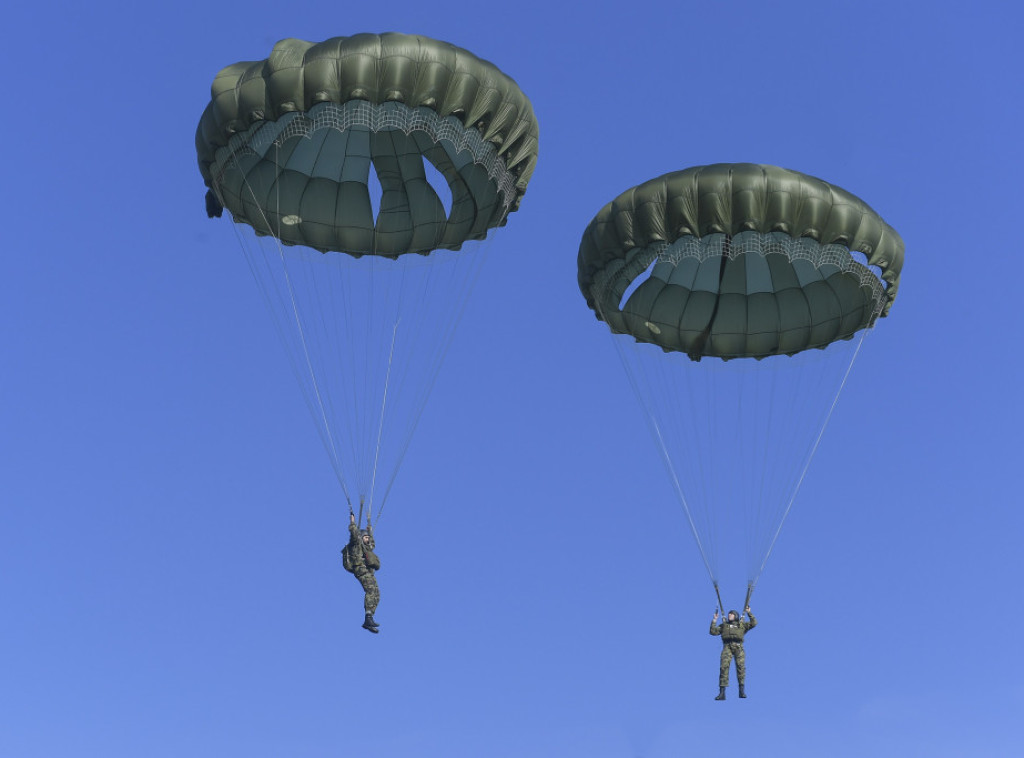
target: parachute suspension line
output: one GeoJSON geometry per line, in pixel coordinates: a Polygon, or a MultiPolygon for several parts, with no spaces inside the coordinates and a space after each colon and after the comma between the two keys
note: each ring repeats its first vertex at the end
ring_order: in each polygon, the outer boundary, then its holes
{"type": "Polygon", "coordinates": [[[388,391],[393,363],[395,345],[398,327],[400,323],[400,318],[394,325],[388,360],[379,419],[377,439],[372,470],[369,496],[370,508],[368,512],[368,523],[372,509],[378,463],[379,459],[387,401],[388,391]]]}
{"type": "MultiPolygon", "coordinates": [[[[757,398],[755,402],[764,405],[767,413],[763,435],[758,437],[762,454],[761,459],[757,501],[753,528],[748,531],[748,556],[755,556],[757,549],[757,535],[763,534],[766,529],[762,524],[771,523],[771,513],[767,513],[768,494],[769,490],[768,473],[772,468],[770,464],[770,431],[773,427],[777,393],[778,371],[768,371],[768,388],[765,396],[757,398]]],[[[755,580],[749,577],[748,596],[755,580]]],[[[748,561],[748,571],[752,571],[754,561],[748,561]]]]}
{"type": "Polygon", "coordinates": [[[664,460],[667,466],[675,489],[682,505],[690,527],[708,574],[717,588],[717,580],[706,550],[700,538],[687,500],[684,494],[676,473],[672,465],[668,450],[662,437],[661,431],[655,419],[648,413],[650,423],[657,439],[664,460]]]}
{"type": "MultiPolygon", "coordinates": [[[[461,295],[455,309],[454,316],[446,331],[441,337],[439,344],[439,352],[430,372],[423,382],[420,395],[409,423],[409,427],[397,455],[396,461],[376,511],[376,518],[379,524],[383,509],[395,481],[397,473],[406,454],[432,388],[454,340],[454,336],[465,314],[470,294],[481,274],[485,254],[493,242],[493,234],[490,234],[469,251],[459,251],[458,255],[475,256],[478,260],[469,262],[466,280],[456,289],[461,295]]],[[[511,203],[505,202],[501,222],[494,226],[499,229],[505,222],[511,210],[511,203]]]]}
{"type": "MultiPolygon", "coordinates": [[[[369,502],[366,521],[369,525],[374,502],[377,475],[385,424],[388,395],[391,386],[397,330],[401,320],[400,312],[396,312],[396,319],[393,325],[383,386],[369,485],[369,502]]],[[[397,303],[393,306],[386,287],[381,287],[382,293],[377,292],[379,281],[377,276],[369,278],[370,299],[372,303],[380,294],[385,307],[395,307],[405,299],[405,278],[404,273],[399,277],[400,283],[397,299],[397,303]]],[[[372,159],[373,153],[371,148],[371,159],[367,184],[368,190],[372,196],[375,191],[383,192],[379,177],[379,164],[372,159]]],[[[382,195],[373,206],[375,230],[383,209],[380,205],[384,196],[382,195]]],[[[375,266],[378,260],[378,235],[373,233],[373,255],[371,266],[375,266]]],[[[378,524],[387,493],[391,489],[389,485],[377,508],[377,516],[378,524]]],[[[391,474],[392,481],[397,474],[400,464],[400,459],[394,463],[391,474]]],[[[370,332],[374,325],[368,323],[366,337],[368,343],[372,339],[370,332]]],[[[368,371],[363,377],[367,386],[371,378],[368,371]]],[[[377,129],[370,130],[378,137],[384,137],[377,129]]],[[[399,384],[404,383],[404,373],[402,379],[399,384]]]]}
{"type": "Polygon", "coordinates": [[[644,401],[644,397],[633,372],[629,370],[629,364],[625,352],[630,346],[623,346],[620,340],[616,339],[613,334],[613,343],[626,370],[625,372],[635,396],[639,403],[651,430],[656,438],[661,455],[687,519],[689,525],[706,569],[717,591],[717,579],[706,549],[694,520],[693,514],[683,490],[672,462],[668,447],[653,411],[644,401]]]}
{"type": "MultiPolygon", "coordinates": [[[[453,343],[456,327],[464,316],[470,290],[480,276],[490,238],[481,227],[483,218],[474,221],[474,237],[485,243],[461,251],[438,248],[428,253],[384,253],[383,238],[374,233],[369,254],[315,253],[294,235],[289,238],[288,194],[286,153],[294,134],[280,134],[281,145],[264,143],[267,173],[248,173],[244,159],[231,171],[259,237],[260,248],[244,239],[250,269],[268,305],[316,428],[350,508],[358,499],[368,518],[379,519],[443,361],[453,343]],[[295,241],[296,248],[284,250],[280,236],[295,241]],[[404,336],[401,345],[396,341],[399,317],[404,336]]],[[[388,146],[360,145],[351,145],[351,155],[363,161],[370,177],[379,177],[382,170],[391,182],[403,182],[414,218],[436,203],[439,172],[432,182],[421,177],[415,165],[376,163],[378,152],[388,159],[388,146]]],[[[491,177],[501,194],[476,210],[488,216],[487,229],[504,224],[512,205],[500,175],[491,177]]],[[[396,135],[395,153],[404,156],[403,137],[396,135]]],[[[441,244],[444,226],[437,227],[435,243],[441,244]]],[[[374,190],[368,178],[364,178],[372,203],[374,190]]],[[[375,224],[380,217],[379,204],[374,209],[375,224]]]]}
{"type": "MultiPolygon", "coordinates": [[[[756,395],[757,385],[756,379],[750,379],[746,371],[740,371],[737,377],[737,386],[735,394],[735,417],[742,420],[748,416],[756,418],[756,406],[758,402],[756,395]],[[752,392],[756,397],[748,397],[752,392]]],[[[755,425],[750,434],[739,434],[734,441],[738,454],[738,459],[741,463],[753,460],[753,454],[752,450],[759,431],[755,425]]],[[[748,497],[754,502],[742,503],[748,514],[756,513],[763,499],[762,495],[751,487],[748,497]]],[[[746,555],[750,555],[753,550],[756,531],[750,528],[750,519],[745,517],[744,522],[747,527],[744,531],[744,538],[746,542],[746,555]]]]}
{"type": "Polygon", "coordinates": [[[305,331],[296,300],[291,275],[285,266],[283,247],[278,241],[277,246],[284,271],[284,276],[291,302],[292,312],[299,336],[306,368],[309,374],[321,421],[326,431],[326,435],[329,445],[329,450],[332,460],[337,461],[338,457],[331,428],[330,420],[326,411],[325,402],[312,363],[307,342],[305,331]]]}
{"type": "MultiPolygon", "coordinates": [[[[351,506],[352,501],[342,471],[323,396],[320,389],[312,363],[302,320],[296,300],[291,274],[288,268],[283,247],[278,237],[272,235],[273,245],[281,265],[281,269],[290,301],[290,310],[298,331],[303,360],[312,386],[315,405],[305,390],[304,383],[299,381],[309,409],[314,418],[319,417],[323,424],[324,432],[320,432],[320,425],[316,425],[322,442],[331,459],[336,478],[339,482],[347,503],[351,506]]],[[[247,255],[246,258],[251,272],[272,313],[279,335],[287,347],[288,341],[285,335],[284,325],[280,323],[276,315],[269,289],[255,269],[253,255],[247,255]]],[[[256,200],[256,194],[247,177],[243,180],[266,226],[272,228],[270,222],[262,208],[256,200]]],[[[280,182],[276,180],[280,173],[275,178],[275,189],[278,194],[278,207],[280,207],[280,182]]],[[[248,250],[247,246],[236,228],[235,230],[243,250],[248,250]]],[[[275,160],[275,167],[280,172],[280,163],[275,160]]],[[[293,360],[293,370],[299,371],[293,360]]]]}
{"type": "MultiPolygon", "coordinates": [[[[334,392],[327,392],[327,400],[331,402],[330,415],[336,421],[334,428],[339,436],[343,429],[347,434],[348,449],[350,456],[355,448],[356,432],[354,428],[355,424],[339,418],[336,404],[343,405],[342,395],[346,390],[354,392],[355,370],[344,376],[336,367],[361,365],[355,355],[344,356],[343,343],[331,337],[342,329],[342,323],[352,330],[353,317],[351,299],[339,271],[343,266],[343,254],[337,253],[323,254],[323,260],[315,262],[313,268],[324,269],[314,273],[307,268],[310,301],[315,304],[310,309],[319,319],[321,343],[318,347],[320,357],[323,363],[320,373],[329,382],[336,382],[334,392]]],[[[339,461],[336,467],[354,478],[355,488],[362,504],[362,494],[359,490],[359,481],[354,471],[339,461]]],[[[344,440],[331,434],[332,445],[342,447],[344,440]]]]}
{"type": "MultiPolygon", "coordinates": [[[[683,392],[690,400],[689,413],[685,415],[677,413],[668,419],[685,419],[694,431],[691,439],[714,440],[723,434],[718,412],[719,407],[714,398],[714,382],[702,382],[698,380],[689,384],[703,389],[703,395],[698,392],[683,392]],[[705,422],[704,428],[700,428],[700,419],[705,422]],[[705,413],[700,413],[699,408],[707,409],[705,413]]],[[[699,478],[699,492],[697,502],[697,516],[704,518],[704,533],[708,536],[706,549],[709,555],[707,561],[711,565],[717,582],[717,574],[721,567],[716,549],[722,542],[720,535],[722,530],[721,513],[711,503],[721,495],[713,490],[712,483],[706,478],[699,478]]],[[[714,471],[716,445],[693,445],[697,448],[701,468],[714,471]]],[[[711,362],[697,363],[687,358],[690,363],[683,365],[684,376],[693,372],[706,372],[713,369],[711,362]]]]}
{"type": "MultiPolygon", "coordinates": [[[[696,391],[680,392],[690,401],[687,413],[676,412],[668,419],[677,419],[688,425],[690,439],[714,440],[722,434],[718,412],[719,408],[714,397],[714,382],[692,381],[694,374],[710,372],[714,364],[710,362],[696,363],[686,358],[687,363],[680,359],[682,382],[689,381],[689,388],[703,389],[703,393],[696,391]],[[699,424],[702,419],[704,423],[703,429],[699,424]]],[[[720,543],[721,520],[718,509],[709,505],[720,494],[712,491],[708,477],[690,477],[697,482],[697,516],[704,519],[704,532],[708,538],[705,548],[709,554],[708,560],[716,575],[720,567],[716,547],[720,543]]],[[[713,470],[713,458],[715,445],[690,445],[691,455],[696,454],[698,470],[713,470]]]]}
{"type": "Polygon", "coordinates": [[[852,368],[870,328],[870,327],[863,330],[838,388],[808,456],[772,537],[760,566],[748,583],[752,591],[770,556],[783,526],[795,501],[798,492],[805,478],[812,460],[819,446],[832,415],[851,372],[852,368]]]}
{"type": "Polygon", "coordinates": [[[718,600],[719,608],[723,616],[726,614],[725,606],[722,601],[717,581],[715,581],[714,586],[715,592],[718,600]]]}

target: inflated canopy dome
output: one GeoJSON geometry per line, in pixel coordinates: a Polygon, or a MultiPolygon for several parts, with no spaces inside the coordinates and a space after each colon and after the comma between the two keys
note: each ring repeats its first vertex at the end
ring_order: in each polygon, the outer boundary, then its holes
{"type": "Polygon", "coordinates": [[[538,127],[531,105],[514,81],[494,66],[459,47],[420,36],[386,33],[337,37],[317,44],[290,38],[277,43],[267,60],[232,64],[217,74],[196,134],[197,156],[205,183],[237,221],[250,224],[261,234],[272,234],[288,244],[303,244],[323,250],[390,255],[457,247],[466,239],[479,239],[518,207],[537,160],[538,127]],[[427,160],[445,179],[453,201],[448,211],[424,177],[423,160],[427,160]],[[374,218],[367,187],[370,169],[375,171],[383,193],[379,217],[374,218]]]}
{"type": "Polygon", "coordinates": [[[759,164],[713,164],[666,174],[626,191],[600,211],[584,232],[578,255],[578,283],[591,309],[615,331],[698,359],[704,356],[760,358],[824,347],[837,339],[846,339],[888,313],[898,288],[905,247],[899,235],[859,198],[825,181],[791,170],[759,164]]]}

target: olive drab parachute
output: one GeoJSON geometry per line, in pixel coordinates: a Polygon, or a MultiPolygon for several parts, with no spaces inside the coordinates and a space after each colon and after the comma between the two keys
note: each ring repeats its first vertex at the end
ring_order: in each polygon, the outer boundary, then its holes
{"type": "Polygon", "coordinates": [[[725,358],[792,354],[847,338],[888,312],[897,291],[904,247],[899,235],[861,200],[835,186],[794,171],[756,164],[718,164],[677,171],[633,188],[602,209],[585,231],[578,258],[579,285],[590,307],[618,333],[631,333],[636,339],[686,353],[725,358]],[[631,283],[656,260],[660,263],[676,262],[667,276],[656,268],[621,310],[618,301],[631,283]],[[849,252],[864,254],[865,262],[858,262],[849,252]],[[868,267],[880,268],[880,279],[868,267]]]}
{"type": "Polygon", "coordinates": [[[754,586],[773,547],[865,335],[890,309],[898,288],[904,253],[902,238],[861,199],[820,179],[770,165],[717,164],[690,168],[658,177],[627,191],[600,210],[584,232],[578,255],[578,285],[592,311],[608,325],[668,470],[707,569],[717,588],[721,570],[743,553],[748,589],[754,586]]]}
{"type": "Polygon", "coordinates": [[[461,47],[420,36],[386,33],[337,37],[317,44],[290,38],[277,43],[266,60],[229,65],[218,73],[195,136],[199,166],[208,189],[207,214],[229,210],[253,271],[287,344],[307,401],[347,499],[378,510],[386,499],[481,262],[479,243],[518,209],[537,160],[538,126],[529,101],[510,77],[461,47]]]}
{"type": "Polygon", "coordinates": [[[515,82],[491,64],[458,47],[421,36],[387,33],[334,38],[317,44],[291,38],[278,42],[267,60],[229,65],[214,78],[211,98],[198,127],[196,141],[202,177],[235,219],[286,243],[355,254],[397,255],[443,248],[456,249],[468,239],[483,239],[488,229],[504,224],[507,213],[516,210],[536,164],[538,128],[530,103],[515,82]],[[442,174],[453,196],[450,214],[424,177],[424,157],[442,174]],[[380,212],[374,219],[367,184],[372,165],[383,189],[380,212]]]}

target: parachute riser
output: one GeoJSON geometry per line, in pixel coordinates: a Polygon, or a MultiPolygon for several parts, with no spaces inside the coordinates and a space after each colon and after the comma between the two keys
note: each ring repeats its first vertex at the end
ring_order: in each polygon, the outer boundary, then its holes
{"type": "MultiPolygon", "coordinates": [[[[754,589],[754,582],[749,582],[747,586],[747,590],[743,606],[742,606],[744,613],[749,606],[750,599],[754,589]]],[[[721,613],[725,616],[726,612],[725,607],[722,601],[718,584],[715,581],[713,584],[721,613]]]]}
{"type": "MultiPolygon", "coordinates": [[[[362,530],[362,519],[364,508],[364,501],[360,500],[360,506],[357,518],[350,502],[349,505],[349,512],[356,520],[356,526],[362,530]]],[[[373,535],[372,516],[372,509],[366,507],[366,526],[365,531],[372,536],[373,535]]]]}

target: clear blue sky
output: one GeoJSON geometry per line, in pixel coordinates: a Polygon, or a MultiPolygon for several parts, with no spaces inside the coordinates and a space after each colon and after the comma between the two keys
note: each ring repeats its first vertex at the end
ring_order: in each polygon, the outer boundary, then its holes
{"type": "Polygon", "coordinates": [[[5,12],[3,147],[4,268],[0,298],[0,755],[13,758],[540,757],[648,758],[701,754],[731,746],[766,756],[970,756],[1019,750],[1024,671],[1017,647],[1022,546],[1021,264],[1017,231],[1022,196],[1020,16],[1005,3],[770,2],[580,4],[431,2],[57,3],[41,0],[5,12]],[[192,139],[214,75],[226,63],[264,58],[276,40],[392,30],[427,35],[466,47],[513,76],[533,102],[541,127],[540,162],[521,209],[497,237],[388,504],[379,637],[360,630],[360,591],[339,563],[346,513],[332,472],[228,223],[207,220],[192,139]],[[685,166],[734,160],[776,164],[825,178],[863,197],[903,234],[908,252],[899,299],[867,343],[752,603],[761,623],[747,643],[749,699],[714,703],[720,643],[706,635],[714,595],[612,345],[577,291],[575,267],[580,234],[597,209],[629,186],[685,166]]]}

